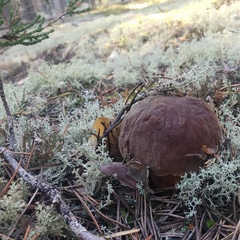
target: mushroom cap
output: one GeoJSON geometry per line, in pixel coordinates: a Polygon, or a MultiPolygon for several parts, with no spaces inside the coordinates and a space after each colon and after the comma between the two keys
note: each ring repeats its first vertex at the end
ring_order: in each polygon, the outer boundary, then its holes
{"type": "Polygon", "coordinates": [[[202,155],[202,144],[210,148],[215,148],[218,144],[220,140],[222,132],[219,120],[215,114],[204,100],[192,97],[183,97],[158,95],[149,97],[135,104],[123,119],[119,139],[119,145],[120,151],[123,157],[130,156],[130,158],[145,164],[150,167],[150,177],[154,178],[160,176],[179,176],[192,171],[197,171],[203,165],[203,161],[197,155],[202,155]]]}

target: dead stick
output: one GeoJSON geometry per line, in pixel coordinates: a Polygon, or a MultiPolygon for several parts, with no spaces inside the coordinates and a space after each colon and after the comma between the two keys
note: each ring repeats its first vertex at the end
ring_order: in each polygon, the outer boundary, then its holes
{"type": "Polygon", "coordinates": [[[123,119],[123,115],[127,112],[129,111],[133,104],[144,99],[144,97],[140,97],[137,99],[135,99],[131,101],[132,102],[128,104],[124,106],[124,107],[120,112],[113,123],[111,125],[104,133],[101,137],[100,136],[96,146],[98,147],[102,142],[103,139],[108,136],[109,133],[117,126],[121,123],[123,119]]]}
{"type": "MultiPolygon", "coordinates": [[[[18,169],[19,174],[23,179],[25,181],[33,186],[43,192],[50,197],[52,203],[58,203],[59,208],[61,214],[65,221],[76,236],[83,240],[103,240],[103,238],[97,236],[89,232],[79,223],[77,219],[63,200],[59,191],[50,184],[42,182],[40,180],[33,176],[23,168],[20,165],[15,159],[13,153],[9,150],[3,147],[0,147],[0,151],[15,171],[18,169]]],[[[16,145],[16,141],[14,132],[12,116],[6,100],[1,75],[0,77],[0,96],[2,100],[8,119],[9,135],[10,146],[11,150],[14,150],[16,145]]]]}
{"type": "MultiPolygon", "coordinates": [[[[32,185],[33,187],[37,188],[50,197],[52,203],[57,203],[59,207],[60,212],[65,221],[76,236],[83,240],[103,240],[103,238],[97,236],[89,232],[79,223],[77,219],[63,200],[59,191],[51,185],[52,184],[42,182],[38,179],[27,172],[24,168],[20,167],[19,166],[18,172],[19,174],[23,179],[25,181],[32,185]]],[[[17,169],[18,165],[18,163],[13,156],[13,153],[9,150],[3,151],[6,149],[0,146],[0,150],[8,162],[13,168],[15,170],[17,169]]]]}
{"type": "Polygon", "coordinates": [[[10,149],[13,150],[14,150],[16,145],[16,141],[14,133],[13,119],[7,102],[6,99],[4,91],[2,78],[0,75],[0,94],[3,104],[7,117],[8,126],[9,132],[9,137],[10,149]]]}

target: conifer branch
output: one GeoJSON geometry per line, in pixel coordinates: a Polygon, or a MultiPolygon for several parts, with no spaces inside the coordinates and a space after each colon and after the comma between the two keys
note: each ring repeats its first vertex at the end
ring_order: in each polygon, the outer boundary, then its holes
{"type": "MultiPolygon", "coordinates": [[[[67,15],[71,16],[77,14],[83,13],[90,10],[89,8],[78,10],[79,5],[84,1],[82,0],[73,0],[69,1],[68,5],[64,13],[52,21],[44,25],[46,20],[43,16],[37,15],[34,20],[29,23],[24,22],[17,16],[21,2],[19,2],[14,12],[10,6],[9,28],[8,32],[2,36],[0,36],[0,48],[13,46],[21,44],[27,46],[36,44],[44,40],[49,38],[50,33],[54,32],[54,29],[45,30],[50,27],[55,23],[67,15]]],[[[7,4],[11,4],[10,0],[0,1],[0,27],[4,22],[3,17],[1,17],[3,10],[3,6],[7,4]]]]}

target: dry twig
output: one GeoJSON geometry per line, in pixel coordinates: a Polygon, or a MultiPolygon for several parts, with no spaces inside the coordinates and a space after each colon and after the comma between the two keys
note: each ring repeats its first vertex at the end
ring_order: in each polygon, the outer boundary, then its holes
{"type": "MultiPolygon", "coordinates": [[[[57,203],[59,207],[60,212],[65,221],[73,232],[77,236],[84,240],[97,240],[104,239],[89,232],[79,223],[77,219],[63,200],[59,191],[51,185],[52,184],[42,182],[37,178],[33,176],[20,166],[18,170],[19,175],[23,178],[24,181],[30,184],[34,187],[37,188],[48,196],[49,196],[53,204],[57,203]]],[[[4,152],[2,153],[5,158],[8,162],[13,168],[13,169],[17,169],[18,165],[18,163],[13,156],[12,152],[9,150],[4,151],[5,149],[6,148],[0,147],[0,151],[4,152]]]]}
{"type": "MultiPolygon", "coordinates": [[[[48,196],[49,196],[53,204],[56,203],[58,204],[60,212],[65,221],[76,236],[84,240],[99,240],[103,238],[97,236],[89,232],[79,223],[77,219],[63,200],[59,191],[54,187],[51,184],[42,182],[36,177],[33,176],[23,168],[20,165],[14,157],[14,153],[4,147],[0,147],[0,150],[8,163],[9,163],[14,170],[18,172],[18,174],[22,177],[24,181],[30,184],[34,187],[37,188],[48,196]]],[[[0,77],[0,94],[8,119],[9,136],[10,150],[14,150],[16,145],[16,141],[14,133],[13,122],[12,116],[6,100],[4,91],[3,86],[2,80],[0,77]]]]}

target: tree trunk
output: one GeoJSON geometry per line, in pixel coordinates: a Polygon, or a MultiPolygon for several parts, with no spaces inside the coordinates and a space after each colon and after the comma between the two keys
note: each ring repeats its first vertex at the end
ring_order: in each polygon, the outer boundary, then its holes
{"type": "Polygon", "coordinates": [[[91,9],[93,10],[96,9],[96,5],[95,0],[89,0],[89,4],[91,9]]]}

